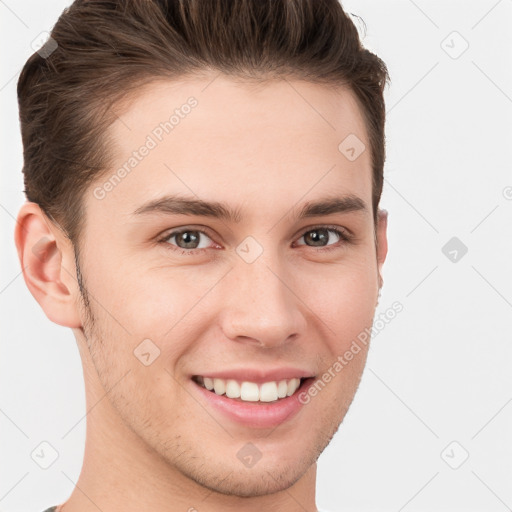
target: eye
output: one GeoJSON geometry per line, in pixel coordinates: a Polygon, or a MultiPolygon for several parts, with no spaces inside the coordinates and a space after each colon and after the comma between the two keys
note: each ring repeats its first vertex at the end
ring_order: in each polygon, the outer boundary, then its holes
{"type": "Polygon", "coordinates": [[[301,236],[299,240],[303,238],[307,243],[297,245],[306,245],[317,248],[320,250],[329,250],[334,249],[345,243],[349,243],[351,240],[351,236],[345,231],[337,227],[329,226],[320,226],[309,229],[301,236]],[[336,245],[336,239],[334,244],[326,243],[332,239],[329,233],[334,233],[341,243],[336,245]],[[313,245],[308,245],[308,241],[313,245]]]}
{"type": "MultiPolygon", "coordinates": [[[[163,244],[168,249],[179,252],[184,255],[195,255],[214,247],[208,244],[208,240],[212,241],[211,237],[203,230],[188,228],[184,228],[167,234],[158,240],[158,243],[163,244]]],[[[299,239],[305,238],[306,243],[296,244],[314,248],[318,251],[326,251],[336,249],[352,241],[352,235],[341,228],[336,226],[319,226],[308,229],[299,239]],[[329,233],[334,233],[336,237],[333,243],[328,243],[332,237],[329,233]]],[[[221,247],[217,245],[216,248],[221,247]]]]}
{"type": "Polygon", "coordinates": [[[159,242],[167,244],[173,250],[181,250],[183,254],[187,253],[194,254],[200,252],[202,252],[208,248],[208,244],[201,244],[201,236],[211,240],[207,233],[201,230],[187,228],[180,230],[171,232],[170,234],[166,234],[159,242]],[[170,243],[174,239],[176,243],[170,243]]]}

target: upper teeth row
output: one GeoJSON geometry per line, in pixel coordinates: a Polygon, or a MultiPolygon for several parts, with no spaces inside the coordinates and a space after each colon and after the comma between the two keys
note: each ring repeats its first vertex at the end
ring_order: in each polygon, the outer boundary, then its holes
{"type": "Polygon", "coordinates": [[[301,382],[299,378],[295,378],[278,381],[274,381],[266,382],[260,385],[252,382],[245,381],[240,383],[235,380],[215,378],[201,377],[200,381],[206,389],[212,390],[218,395],[226,394],[227,398],[240,398],[245,401],[256,401],[269,402],[292,395],[299,387],[301,382]]]}

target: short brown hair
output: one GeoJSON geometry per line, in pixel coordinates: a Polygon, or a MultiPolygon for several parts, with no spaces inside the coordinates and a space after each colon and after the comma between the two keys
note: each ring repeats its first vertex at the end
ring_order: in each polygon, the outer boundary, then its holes
{"type": "Polygon", "coordinates": [[[112,106],[142,85],[158,78],[176,79],[188,76],[197,76],[208,70],[217,70],[233,77],[263,82],[267,79],[289,77],[334,86],[347,85],[356,95],[366,122],[372,157],[372,203],[375,223],[382,190],[385,153],[385,110],[383,91],[388,78],[386,66],[377,56],[362,47],[356,27],[337,0],[76,0],[69,8],[65,9],[52,30],[50,42],[28,59],[21,73],[17,88],[24,155],[24,191],[28,200],[37,203],[49,218],[58,224],[77,248],[84,223],[83,195],[90,183],[107,171],[111,163],[106,130],[116,118],[112,106]]]}

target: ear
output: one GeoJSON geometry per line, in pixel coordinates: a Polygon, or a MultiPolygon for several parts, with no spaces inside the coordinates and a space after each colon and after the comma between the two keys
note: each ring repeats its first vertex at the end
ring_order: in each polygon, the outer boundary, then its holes
{"type": "Polygon", "coordinates": [[[60,325],[73,328],[78,328],[82,325],[77,305],[80,297],[76,274],[73,246],[61,229],[51,222],[36,203],[26,202],[21,208],[18,214],[15,230],[15,242],[25,282],[31,293],[40,305],[48,318],[53,322],[60,325]]]}
{"type": "Polygon", "coordinates": [[[379,290],[383,284],[382,267],[385,261],[388,251],[387,234],[388,214],[387,210],[379,209],[378,212],[378,220],[376,230],[376,240],[377,256],[377,260],[379,279],[379,290]]]}

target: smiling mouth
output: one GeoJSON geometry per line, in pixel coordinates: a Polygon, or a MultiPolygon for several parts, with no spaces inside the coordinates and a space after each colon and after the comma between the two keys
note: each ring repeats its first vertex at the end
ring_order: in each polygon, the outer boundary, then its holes
{"type": "Polygon", "coordinates": [[[267,403],[280,401],[295,394],[305,381],[311,380],[311,378],[295,378],[264,382],[260,384],[248,381],[240,381],[233,379],[228,379],[212,378],[196,375],[191,378],[195,383],[213,393],[238,401],[267,403]]]}

